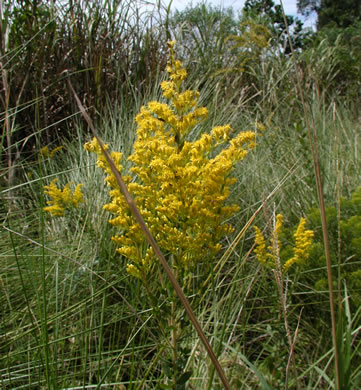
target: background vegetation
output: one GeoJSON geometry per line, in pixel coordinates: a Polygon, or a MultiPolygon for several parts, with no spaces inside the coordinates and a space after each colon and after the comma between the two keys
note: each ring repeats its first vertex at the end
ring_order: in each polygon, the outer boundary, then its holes
{"type": "MultiPolygon", "coordinates": [[[[343,1],[353,19],[342,18],[333,1],[299,1],[299,9],[318,12],[317,33],[302,29],[302,23],[288,16],[284,21],[281,9],[270,0],[248,0],[242,15],[202,4],[174,13],[160,3],[151,7],[136,1],[13,1],[1,2],[0,88],[1,172],[0,311],[0,385],[5,389],[122,389],[165,388],[170,373],[158,344],[160,329],[140,283],[125,272],[126,260],[116,253],[110,238],[114,232],[102,207],[108,199],[103,176],[82,146],[90,137],[66,82],[70,80],[95,122],[101,138],[126,157],[131,153],[136,129],[134,118],[142,105],[161,96],[160,82],[166,78],[167,39],[176,39],[176,53],[187,68],[189,87],[200,91],[200,104],[210,109],[207,121],[197,129],[198,134],[228,122],[236,131],[253,130],[257,132],[257,146],[234,172],[237,181],[230,198],[241,206],[241,211],[231,220],[236,232],[224,241],[221,257],[214,259],[212,276],[207,286],[199,291],[194,310],[234,389],[276,388],[323,389],[336,388],[327,282],[320,217],[307,124],[316,132],[312,144],[318,148],[328,222],[338,322],[338,336],[343,388],[356,389],[361,382],[360,320],[361,148],[360,136],[361,42],[360,10],[351,2],[343,1]],[[252,251],[254,232],[249,228],[234,247],[230,245],[261,205],[255,224],[271,235],[274,213],[284,214],[284,236],[290,241],[300,218],[305,216],[316,237],[308,264],[292,269],[286,278],[287,320],[294,339],[295,370],[289,370],[289,347],[279,291],[272,271],[262,268],[252,251]],[[42,188],[57,176],[61,185],[83,183],[85,203],[64,217],[52,218],[43,212],[46,199],[42,188]],[[64,146],[51,157],[40,150],[45,146],[50,150],[64,146]],[[290,53],[293,44],[298,73],[290,53]],[[303,104],[298,86],[303,89],[303,104]]],[[[180,388],[209,389],[223,388],[193,330],[185,317],[182,365],[191,375],[180,388]]],[[[167,305],[168,296],[159,296],[159,306],[167,305]]]]}

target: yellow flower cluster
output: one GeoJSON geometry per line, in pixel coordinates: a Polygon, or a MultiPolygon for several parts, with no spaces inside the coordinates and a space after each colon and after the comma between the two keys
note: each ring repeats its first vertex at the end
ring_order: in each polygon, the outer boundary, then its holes
{"type": "Polygon", "coordinates": [[[72,192],[70,187],[71,183],[66,184],[63,190],[62,190],[55,185],[58,179],[54,179],[48,186],[44,186],[44,193],[52,199],[47,201],[48,206],[43,208],[43,210],[49,212],[53,216],[64,216],[65,210],[74,207],[78,207],[79,203],[84,202],[83,195],[81,191],[82,184],[78,184],[74,190],[74,192],[72,192]]]}
{"type": "Polygon", "coordinates": [[[276,221],[272,236],[271,243],[267,248],[266,245],[266,241],[263,234],[257,226],[254,227],[256,233],[255,242],[256,246],[254,252],[256,253],[258,261],[262,264],[266,266],[270,266],[271,268],[275,268],[276,264],[275,263],[275,259],[279,252],[281,248],[281,243],[279,239],[279,235],[283,224],[283,217],[280,213],[276,217],[276,221]]]}
{"type": "Polygon", "coordinates": [[[306,230],[305,228],[306,220],[303,218],[301,218],[299,225],[294,235],[296,243],[294,250],[294,256],[287,261],[285,263],[283,267],[284,272],[287,272],[290,267],[294,264],[302,264],[309,258],[311,246],[313,241],[314,233],[312,230],[306,230]]]}
{"type": "Polygon", "coordinates": [[[54,150],[49,150],[49,147],[46,145],[40,149],[40,155],[45,158],[52,158],[55,154],[57,152],[64,148],[62,147],[64,146],[59,146],[53,149],[54,150]]]}
{"type": "MultiPolygon", "coordinates": [[[[195,141],[190,141],[186,138],[192,130],[207,117],[207,108],[197,106],[199,93],[191,90],[183,90],[182,86],[187,74],[180,61],[176,60],[173,48],[175,42],[169,42],[170,55],[167,70],[169,74],[169,81],[162,82],[163,96],[169,100],[169,104],[153,101],[142,107],[140,113],[136,116],[137,128],[137,139],[134,144],[132,153],[129,158],[132,163],[131,171],[132,177],[125,175],[124,180],[151,232],[166,255],[173,258],[173,267],[189,270],[198,262],[206,260],[215,255],[221,248],[220,239],[234,230],[225,221],[239,209],[237,205],[227,205],[226,201],[230,193],[230,187],[236,180],[229,176],[235,164],[246,156],[247,150],[254,147],[255,133],[250,131],[242,133],[230,140],[232,130],[229,125],[215,127],[195,141]],[[219,154],[214,153],[217,146],[228,144],[219,154]]],[[[111,238],[119,245],[118,252],[130,260],[126,271],[141,279],[150,269],[155,259],[152,249],[148,245],[140,228],[133,217],[122,195],[95,139],[90,143],[85,144],[85,149],[96,153],[98,157],[98,164],[108,173],[107,182],[111,189],[110,194],[112,201],[103,207],[115,216],[109,222],[120,229],[120,234],[111,238]]],[[[116,164],[120,170],[120,154],[112,155],[118,158],[116,164]]]]}
{"type": "MultiPolygon", "coordinates": [[[[254,227],[256,235],[255,238],[255,247],[254,252],[256,255],[258,261],[263,265],[274,269],[276,266],[276,260],[279,256],[281,248],[281,241],[279,238],[283,223],[283,218],[281,214],[276,215],[276,222],[270,245],[267,246],[265,237],[257,226],[254,227]]],[[[303,264],[309,257],[314,235],[314,231],[305,229],[306,220],[302,217],[294,235],[295,241],[295,247],[293,248],[294,256],[283,263],[282,268],[282,272],[286,273],[293,264],[303,264]]]]}

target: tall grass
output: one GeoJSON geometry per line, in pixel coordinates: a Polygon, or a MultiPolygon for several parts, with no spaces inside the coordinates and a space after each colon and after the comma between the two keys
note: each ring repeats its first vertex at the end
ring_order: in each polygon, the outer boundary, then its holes
{"type": "MultiPolygon", "coordinates": [[[[115,233],[107,222],[108,216],[102,207],[107,198],[103,176],[82,148],[89,134],[69,96],[65,82],[65,71],[92,114],[98,111],[97,126],[103,140],[126,156],[130,155],[135,135],[134,115],[145,102],[160,98],[158,86],[163,76],[166,36],[162,16],[155,22],[155,16],[134,6],[132,2],[69,2],[68,6],[42,5],[37,9],[19,8],[17,14],[11,6],[3,6],[3,28],[13,37],[25,11],[32,12],[33,23],[22,27],[22,41],[8,40],[1,53],[2,87],[8,85],[2,96],[2,164],[0,304],[1,315],[0,348],[0,384],[5,389],[90,389],[105,388],[124,389],[160,388],[165,378],[163,351],[156,348],[161,334],[140,282],[125,273],[125,259],[117,255],[110,237],[115,233]],[[43,186],[56,176],[61,183],[84,183],[86,203],[68,218],[52,219],[43,212],[43,186]],[[50,159],[39,156],[40,146],[66,146],[50,159]]],[[[294,87],[295,76],[288,58],[270,56],[254,68],[254,82],[250,87],[244,74],[210,77],[199,73],[197,67],[189,63],[190,85],[200,90],[200,103],[208,107],[210,114],[206,122],[192,134],[194,138],[214,125],[228,123],[237,131],[251,129],[257,132],[257,147],[234,173],[238,180],[230,197],[242,207],[232,221],[236,232],[222,243],[224,253],[255,212],[263,205],[256,218],[258,226],[266,226],[274,209],[283,213],[290,229],[318,203],[312,169],[312,159],[307,140],[305,115],[294,87]],[[265,124],[266,131],[260,132],[259,124],[265,124]],[[275,195],[265,201],[275,188],[275,195]]],[[[284,388],[289,354],[287,337],[280,312],[278,293],[272,275],[260,266],[252,253],[253,233],[248,230],[219,268],[214,258],[212,278],[200,291],[194,311],[234,389],[284,388]]],[[[320,161],[326,204],[335,204],[339,196],[349,197],[358,186],[361,163],[359,136],[360,124],[352,103],[345,95],[339,98],[328,81],[322,86],[306,73],[303,85],[306,100],[311,108],[319,145],[320,161]]],[[[288,387],[306,389],[334,388],[332,357],[333,351],[325,292],[314,289],[321,270],[312,264],[289,275],[287,312],[290,330],[294,334],[300,320],[294,352],[297,379],[290,370],[288,387]]],[[[353,304],[352,292],[341,283],[341,301],[345,315],[339,337],[350,359],[349,388],[357,388],[361,378],[360,309],[353,304]]],[[[188,388],[215,389],[222,387],[194,331],[186,324],[188,331],[183,347],[189,357],[185,364],[192,373],[188,388]]],[[[167,305],[167,296],[160,296],[158,305],[167,305]]]]}

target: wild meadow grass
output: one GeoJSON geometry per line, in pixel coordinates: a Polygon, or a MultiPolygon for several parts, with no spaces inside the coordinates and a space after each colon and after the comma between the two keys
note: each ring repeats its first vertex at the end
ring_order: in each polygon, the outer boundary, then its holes
{"type": "MultiPolygon", "coordinates": [[[[350,199],[360,185],[359,173],[361,167],[360,118],[354,102],[346,96],[338,97],[333,89],[320,89],[320,84],[310,77],[304,84],[306,112],[295,89],[295,74],[291,60],[272,57],[257,68],[260,72],[228,75],[209,73],[204,78],[195,64],[188,66],[188,88],[200,91],[199,104],[209,109],[208,118],[189,134],[188,141],[194,141],[214,127],[229,123],[236,133],[249,130],[256,132],[256,146],[231,173],[237,179],[231,190],[230,201],[239,205],[241,209],[229,219],[235,231],[222,239],[220,252],[206,264],[201,261],[196,265],[190,282],[194,288],[187,296],[198,320],[215,353],[232,389],[323,389],[336,388],[328,290],[322,279],[327,273],[322,251],[320,220],[314,217],[318,204],[312,156],[307,136],[306,115],[316,132],[327,215],[330,220],[332,263],[336,301],[338,338],[343,388],[356,389],[361,382],[360,327],[360,284],[355,276],[349,277],[360,265],[357,236],[350,236],[350,229],[358,232],[361,212],[357,198],[349,207],[347,217],[342,210],[342,197],[350,199]],[[283,214],[285,247],[293,241],[292,237],[301,217],[305,217],[315,232],[315,246],[308,262],[278,279],[275,270],[263,267],[257,260],[254,251],[254,229],[248,225],[257,224],[267,237],[272,237],[274,214],[283,214]],[[203,273],[207,266],[211,270],[205,279],[203,273]]],[[[14,101],[3,112],[1,203],[0,286],[1,290],[0,359],[0,383],[3,389],[149,389],[173,388],[212,389],[224,388],[199,338],[181,308],[177,320],[183,333],[178,348],[177,362],[187,376],[176,388],[172,380],[174,367],[170,366],[167,351],[174,324],[163,326],[158,313],[168,313],[175,295],[170,286],[158,291],[160,273],[152,275],[149,289],[156,293],[151,306],[143,282],[126,272],[127,260],[116,252],[117,247],[110,237],[118,233],[108,222],[110,215],[102,207],[110,200],[103,173],[83,145],[92,138],[72,100],[72,95],[66,93],[71,109],[64,109],[64,115],[54,120],[67,137],[53,132],[40,113],[31,130],[19,110],[27,108],[14,101]],[[52,217],[43,210],[48,199],[43,188],[56,178],[62,189],[66,183],[83,184],[84,203],[68,211],[64,217],[52,217]],[[59,145],[65,146],[51,157],[44,156],[40,151],[46,144],[51,152],[59,145]],[[23,123],[27,131],[10,131],[9,122],[18,130],[23,123]]],[[[100,109],[95,121],[97,132],[112,150],[124,153],[124,169],[129,168],[125,159],[132,153],[136,134],[135,116],[146,103],[162,98],[159,84],[168,78],[161,64],[165,57],[164,49],[160,49],[159,67],[154,67],[151,80],[143,83],[140,69],[134,85],[129,75],[136,71],[131,56],[125,78],[118,77],[117,93],[107,100],[99,88],[86,102],[100,109]]],[[[25,100],[30,107],[30,116],[39,109],[38,102],[28,95],[25,100]]],[[[140,45],[144,49],[141,56],[146,63],[156,49],[140,45]]],[[[127,37],[142,40],[144,29],[139,28],[138,36],[132,29],[127,37]]],[[[83,79],[77,79],[76,90],[85,84],[83,79]]],[[[17,69],[18,64],[7,69],[8,75],[17,69]]],[[[93,77],[89,63],[86,71],[93,77]]],[[[57,91],[65,96],[64,88],[57,91]]]]}

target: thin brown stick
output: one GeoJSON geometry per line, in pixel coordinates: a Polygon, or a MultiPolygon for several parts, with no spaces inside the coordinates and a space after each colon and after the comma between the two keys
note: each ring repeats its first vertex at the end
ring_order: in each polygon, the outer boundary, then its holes
{"type": "MultiPolygon", "coordinates": [[[[288,281],[284,277],[282,270],[280,255],[280,246],[278,234],[276,227],[276,220],[275,209],[274,207],[273,216],[273,221],[274,225],[273,230],[273,250],[275,258],[275,268],[273,271],[279,294],[280,298],[281,309],[281,313],[283,317],[286,333],[287,338],[289,346],[289,357],[291,358],[294,375],[296,383],[296,387],[298,390],[297,375],[297,371],[295,359],[293,354],[292,343],[292,338],[288,318],[287,302],[288,286],[288,281]]],[[[288,390],[289,372],[289,365],[287,365],[286,372],[285,385],[285,389],[288,390]]]]}
{"type": "Polygon", "coordinates": [[[283,6],[282,0],[280,2],[285,23],[293,61],[296,74],[297,84],[302,104],[305,117],[305,121],[311,150],[318,196],[322,227],[325,254],[327,267],[329,296],[331,318],[332,330],[332,336],[335,358],[335,371],[336,389],[340,390],[340,378],[339,353],[337,345],[337,335],[335,309],[332,274],[332,266],[329,245],[328,232],[324,198],[323,189],[318,150],[317,136],[312,116],[312,128],[311,126],[308,117],[305,99],[300,80],[299,70],[296,59],[295,53],[289,31],[288,25],[283,6]]]}
{"type": "Polygon", "coordinates": [[[110,167],[120,189],[134,217],[143,231],[149,243],[152,247],[155,253],[163,267],[179,298],[193,325],[197,332],[223,384],[225,389],[231,389],[230,385],[220,364],[200,325],[194,314],[194,313],[178,282],[171,270],[164,256],[146,224],[135,203],[122,179],[120,172],[117,169],[113,161],[105,149],[103,143],[97,135],[95,128],[90,118],[70,82],[69,81],[69,86],[72,91],[78,106],[92,133],[97,140],[102,151],[110,167]]]}
{"type": "MultiPolygon", "coordinates": [[[[298,320],[297,326],[295,331],[293,341],[291,347],[288,361],[287,365],[286,372],[289,372],[290,368],[290,365],[293,359],[294,355],[294,351],[298,335],[298,333],[301,317],[303,309],[303,307],[302,307],[299,315],[298,320]]],[[[296,385],[298,388],[297,376],[295,377],[296,385]]]]}

